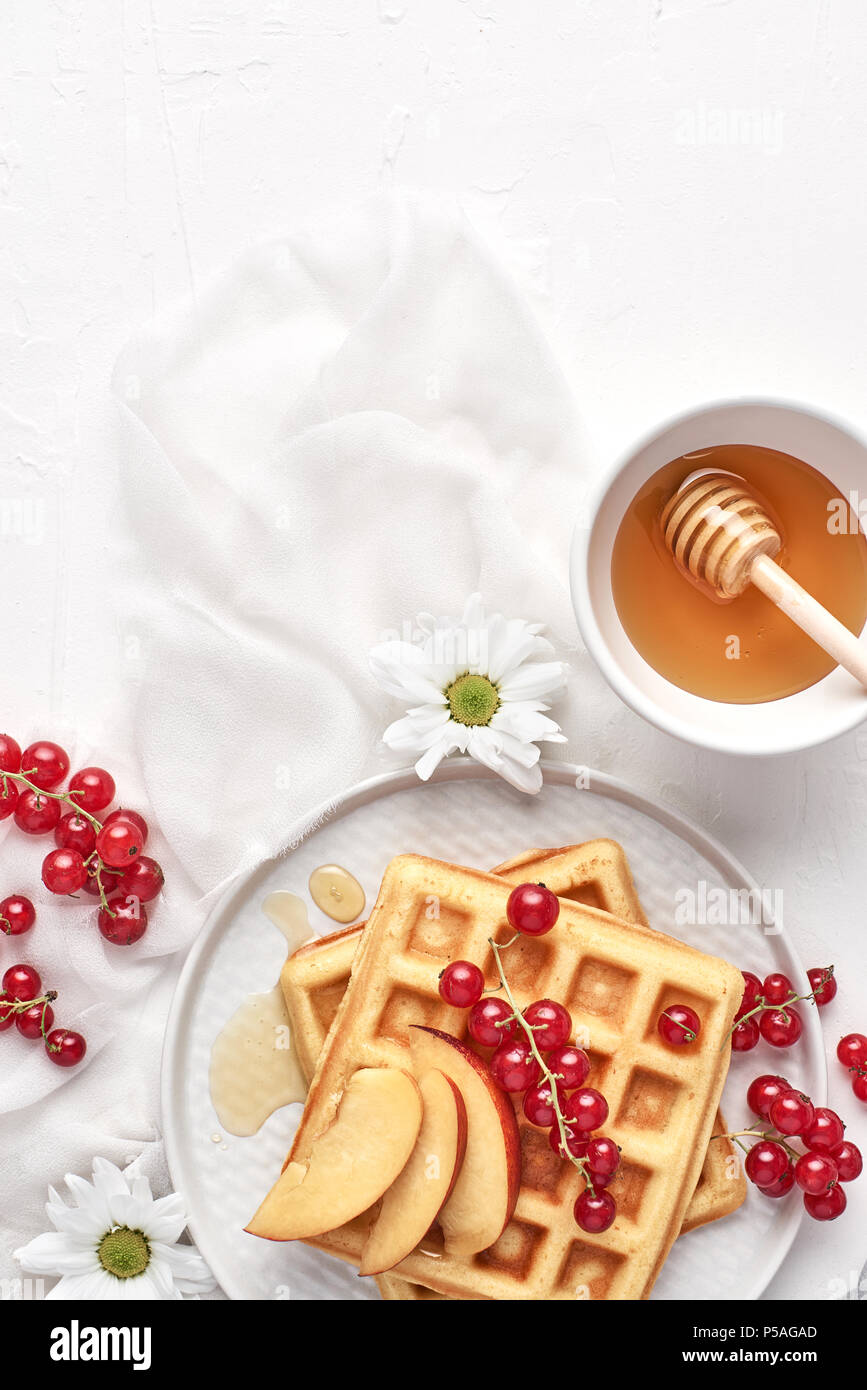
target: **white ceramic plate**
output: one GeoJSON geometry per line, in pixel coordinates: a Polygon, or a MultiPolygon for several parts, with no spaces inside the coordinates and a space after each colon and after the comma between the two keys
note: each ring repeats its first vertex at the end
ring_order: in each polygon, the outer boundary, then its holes
{"type": "MultiPolygon", "coordinates": [[[[310,870],[328,861],[343,864],[359,878],[372,905],[386,863],[399,852],[416,852],[484,869],[532,847],[559,846],[601,836],[613,837],[626,848],[642,902],[653,925],[761,975],[781,969],[797,984],[806,984],[804,971],[786,935],[772,926],[679,923],[679,894],[700,889],[755,890],[757,885],[721,846],[674,814],[603,774],[581,770],[590,787],[576,788],[577,767],[546,764],[544,788],[536,798],[521,795],[471,761],[455,760],[444,764],[436,780],[422,786],[411,771],[387,774],[355,787],[312,818],[305,838],[287,837],[294,847],[231,888],[211,914],[190,953],[177,988],[166,1033],[162,1078],[163,1125],[174,1186],[185,1197],[192,1235],[225,1292],[234,1299],[376,1299],[376,1285],[341,1262],[298,1243],[271,1243],[246,1234],[243,1228],[279,1171],[301,1114],[296,1104],[276,1112],[253,1138],[222,1136],[208,1090],[209,1055],[214,1038],[248,992],[271,989],[285,957],[285,941],[259,910],[266,893],[285,888],[306,899],[310,870]]],[[[803,1213],[798,1193],[775,1203],[752,1191],[738,1213],[677,1239],[653,1292],[654,1299],[753,1299],[760,1295],[787,1252],[803,1213]]],[[[750,1122],[744,1097],[749,1080],[763,1071],[782,1071],[821,1104],[826,1097],[826,1067],[816,1009],[802,1005],[804,1032],[796,1048],[782,1052],[765,1045],[733,1059],[724,1099],[727,1122],[738,1130],[750,1122]]],[[[310,904],[312,929],[323,935],[336,925],[310,904]]]]}

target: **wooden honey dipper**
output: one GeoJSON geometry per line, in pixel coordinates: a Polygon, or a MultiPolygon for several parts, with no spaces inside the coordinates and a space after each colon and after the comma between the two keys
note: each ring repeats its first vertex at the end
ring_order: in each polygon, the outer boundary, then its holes
{"type": "Polygon", "coordinates": [[[867,652],[855,635],[774,561],[783,543],[778,530],[745,481],[733,474],[711,472],[689,475],[663,509],[660,520],[664,540],[681,569],[724,599],[739,596],[751,582],[758,587],[771,601],[861,683],[867,686],[867,652]]]}

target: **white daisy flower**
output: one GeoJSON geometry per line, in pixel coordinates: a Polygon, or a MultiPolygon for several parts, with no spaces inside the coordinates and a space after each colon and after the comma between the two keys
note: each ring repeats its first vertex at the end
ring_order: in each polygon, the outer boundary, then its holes
{"type": "Polygon", "coordinates": [[[13,1255],[27,1272],[43,1276],[60,1276],[58,1284],[45,1296],[52,1300],[114,1300],[149,1301],[176,1300],[210,1291],[216,1284],[206,1264],[193,1246],[177,1243],[187,1223],[181,1198],[175,1194],[154,1200],[147,1177],[123,1174],[115,1165],[101,1158],[93,1159],[93,1183],[69,1173],[64,1180],[75,1202],[71,1207],[50,1187],[46,1210],[55,1232],[41,1234],[13,1255]]]}
{"type": "Polygon", "coordinates": [[[562,662],[542,659],[554,655],[552,646],[540,633],[543,627],[494,613],[486,617],[479,594],[469,597],[460,620],[420,614],[416,620],[420,641],[388,640],[370,652],[370,669],[381,687],[389,694],[412,703],[406,714],[388,727],[382,737],[388,748],[419,756],[414,766],[421,780],[428,780],[442,759],[455,751],[469,754],[523,792],[538,793],[542,783],[538,742],[566,742],[564,734],[546,712],[565,687],[566,667],[562,662]]]}

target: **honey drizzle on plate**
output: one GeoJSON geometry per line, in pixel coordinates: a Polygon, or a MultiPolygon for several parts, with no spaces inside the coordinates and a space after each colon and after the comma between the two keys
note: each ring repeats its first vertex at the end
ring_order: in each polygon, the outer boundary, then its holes
{"type": "MultiPolygon", "coordinates": [[[[300,1069],[281,988],[278,982],[272,990],[248,995],[224,1026],[212,1045],[209,1075],[211,1100],[223,1129],[239,1137],[248,1137],[256,1133],[275,1110],[292,1102],[305,1102],[307,1084],[300,1069]]],[[[304,901],[293,894],[279,890],[268,895],[261,906],[264,913],[286,938],[289,955],[312,936],[304,901]]]]}
{"type": "Polygon", "coordinates": [[[364,891],[356,878],[341,866],[333,863],[319,866],[311,872],[308,885],[312,900],[319,909],[333,920],[346,925],[356,920],[364,912],[365,900],[364,891]]]}

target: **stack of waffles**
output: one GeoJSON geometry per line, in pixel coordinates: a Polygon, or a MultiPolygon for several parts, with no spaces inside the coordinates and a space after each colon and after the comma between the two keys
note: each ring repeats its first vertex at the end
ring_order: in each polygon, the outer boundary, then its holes
{"type": "MultiPolygon", "coordinates": [[[[305,945],[287,961],[281,980],[302,1067],[310,1079],[310,1093],[288,1162],[301,1174],[317,1139],[333,1124],[350,1078],[362,1068],[411,1068],[409,1030],[420,1025],[465,1038],[466,1015],[440,999],[438,976],[451,959],[475,961],[492,987],[498,978],[488,938],[507,939],[506,902],[515,883],[543,880],[561,899],[560,918],[549,936],[517,938],[505,958],[509,983],[520,1009],[541,996],[557,999],[568,1009],[592,1063],[589,1084],[604,1092],[611,1111],[604,1130],[623,1150],[613,1191],[618,1215],[607,1231],[588,1235],[576,1226],[571,1207],[584,1184],[576,1168],[553,1152],[546,1132],[527,1124],[516,1102],[520,1147],[520,1187],[511,1220],[491,1247],[468,1254],[453,1253],[433,1227],[418,1247],[377,1282],[386,1299],[455,1298],[646,1298],[676,1236],[731,1212],[744,1200],[744,1179],[727,1140],[710,1138],[726,1131],[717,1107],[730,1060],[727,1038],[744,987],[740,971],[651,929],[639,902],[625,853],[613,840],[599,840],[563,849],[528,852],[488,874],[411,855],[392,860],[368,922],[305,945]],[[691,1005],[703,1021],[698,1040],[675,1050],[661,1040],[655,1027],[661,1011],[675,1003],[691,1005]]],[[[377,1210],[373,1207],[309,1243],[358,1265],[377,1210]]]]}

